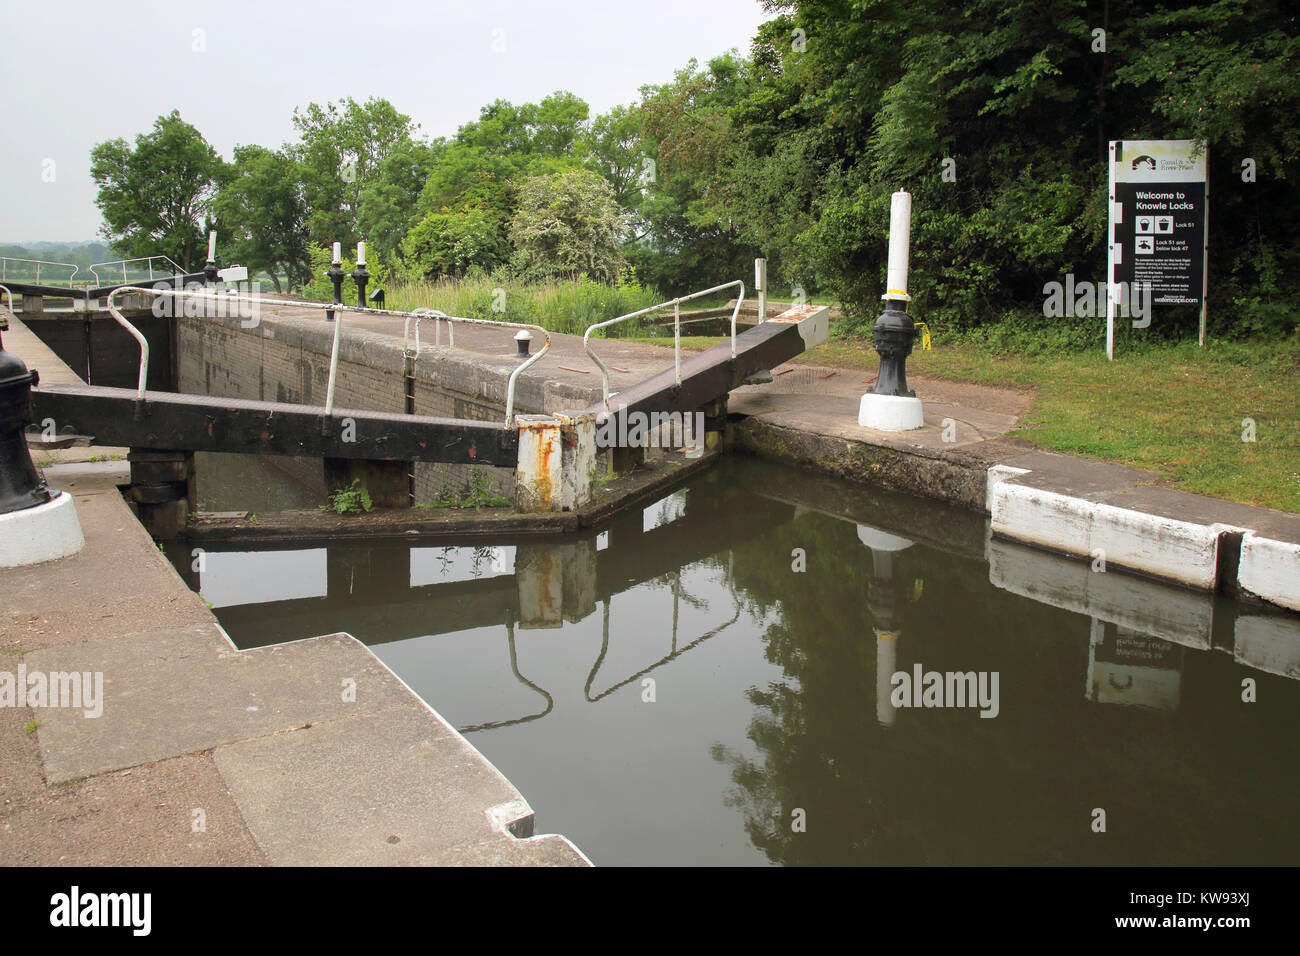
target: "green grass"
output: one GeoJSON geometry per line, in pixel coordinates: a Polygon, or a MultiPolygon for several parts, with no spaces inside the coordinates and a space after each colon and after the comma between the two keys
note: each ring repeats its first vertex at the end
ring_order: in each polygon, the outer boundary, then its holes
{"type": "MultiPolygon", "coordinates": [[[[524,283],[491,276],[484,276],[434,281],[391,281],[385,284],[386,307],[397,312],[429,307],[456,316],[535,324],[552,331],[581,335],[590,325],[657,304],[667,298],[630,275],[613,284],[585,280],[524,283]]],[[[635,333],[643,327],[641,320],[631,320],[622,327],[635,333]]]]}
{"type": "MultiPolygon", "coordinates": [[[[1117,345],[1115,362],[1108,362],[1102,350],[1037,355],[997,353],[971,344],[936,344],[932,351],[914,351],[907,370],[918,376],[1004,387],[1034,389],[1035,398],[1012,436],[1028,439],[1042,448],[1159,472],[1185,491],[1300,513],[1300,343],[1295,338],[1270,342],[1210,342],[1203,350],[1193,342],[1117,345]],[[1254,419],[1256,441],[1243,441],[1244,419],[1254,419]]],[[[876,371],[880,360],[867,339],[835,339],[797,358],[794,362],[876,371]]],[[[719,337],[683,337],[683,347],[699,350],[726,340],[719,337]]]]}

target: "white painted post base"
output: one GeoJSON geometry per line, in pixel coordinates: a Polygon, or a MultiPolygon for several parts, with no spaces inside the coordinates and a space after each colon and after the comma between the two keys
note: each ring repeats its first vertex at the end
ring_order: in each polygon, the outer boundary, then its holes
{"type": "Polygon", "coordinates": [[[924,423],[922,403],[920,398],[883,395],[869,393],[862,395],[858,420],[860,426],[882,431],[905,431],[922,427],[924,423]]]}
{"type": "Polygon", "coordinates": [[[84,547],[85,542],[71,495],[60,491],[57,496],[44,504],[0,516],[0,568],[31,565],[75,554],[84,547]]]}

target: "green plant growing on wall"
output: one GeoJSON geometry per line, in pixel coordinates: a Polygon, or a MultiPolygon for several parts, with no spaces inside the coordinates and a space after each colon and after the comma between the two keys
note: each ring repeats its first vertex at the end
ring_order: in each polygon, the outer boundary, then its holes
{"type": "Polygon", "coordinates": [[[367,489],[363,486],[359,487],[360,479],[354,479],[348,487],[337,489],[330,494],[330,506],[339,515],[368,513],[373,508],[373,501],[367,489]]]}
{"type": "Polygon", "coordinates": [[[467,492],[458,493],[446,485],[442,486],[432,501],[420,503],[417,507],[439,509],[445,508],[456,509],[472,508],[476,510],[486,507],[508,507],[511,503],[509,498],[495,494],[491,473],[474,469],[471,474],[470,486],[467,492]]]}

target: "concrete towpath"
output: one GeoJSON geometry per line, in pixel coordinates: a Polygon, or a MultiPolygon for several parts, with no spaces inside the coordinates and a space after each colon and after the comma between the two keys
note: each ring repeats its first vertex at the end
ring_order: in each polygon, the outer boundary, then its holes
{"type": "Polygon", "coordinates": [[[740,446],[768,458],[959,505],[989,515],[996,535],[1084,558],[1101,553],[1116,567],[1198,589],[1242,593],[1300,612],[1300,515],[1188,493],[1154,472],[1046,451],[1023,439],[1007,437],[1033,400],[1030,392],[916,377],[908,381],[924,404],[924,427],[908,432],[880,432],[857,425],[859,401],[875,377],[858,369],[830,368],[799,364],[777,368],[772,383],[734,390],[729,403],[740,446]]]}

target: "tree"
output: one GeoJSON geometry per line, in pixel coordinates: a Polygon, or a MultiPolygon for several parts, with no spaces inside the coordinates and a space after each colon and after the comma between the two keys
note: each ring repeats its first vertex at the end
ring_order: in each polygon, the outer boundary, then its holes
{"type": "MultiPolygon", "coordinates": [[[[1283,3],[1218,0],[1170,5],[1111,0],[1099,10],[1077,0],[976,0],[959,7],[926,0],[906,4],[860,0],[800,0],[767,5],[781,16],[763,27],[753,49],[752,85],[731,113],[735,136],[720,179],[735,185],[728,206],[743,236],[762,242],[765,254],[797,263],[867,322],[880,307],[890,192],[905,188],[913,194],[912,265],[915,310],[952,329],[998,321],[1006,312],[1038,313],[1045,280],[1101,278],[1106,256],[1106,146],[1111,138],[1202,139],[1208,142],[1213,201],[1210,217],[1210,320],[1241,329],[1295,327],[1293,300],[1300,288],[1300,249],[1291,238],[1300,227],[1300,203],[1291,184],[1300,174],[1300,29],[1283,3]],[[1271,172],[1257,182],[1243,183],[1240,162],[1248,156],[1271,172]],[[807,42],[791,44],[795,28],[807,42]]],[[[1156,319],[1172,335],[1195,321],[1166,311],[1156,319]]]]}
{"type": "Polygon", "coordinates": [[[182,120],[177,110],[156,120],[150,133],[138,135],[133,149],[122,137],[95,145],[91,153],[91,174],[98,187],[96,202],[106,221],[101,233],[130,258],[165,254],[188,272],[197,268],[206,250],[206,232],[212,199],[223,168],[222,159],[195,128],[182,120]]]}
{"type": "Polygon", "coordinates": [[[397,250],[402,240],[419,220],[417,201],[445,144],[442,140],[432,144],[408,141],[397,146],[380,162],[376,173],[361,192],[357,221],[358,232],[367,239],[378,256],[387,257],[397,250]]]}
{"type": "Polygon", "coordinates": [[[587,154],[589,167],[606,178],[614,192],[620,207],[629,212],[635,211],[640,205],[643,185],[649,171],[642,142],[642,118],[640,110],[631,106],[616,106],[608,112],[597,117],[584,136],[580,151],[587,154]]]}
{"type": "Polygon", "coordinates": [[[269,272],[277,292],[281,289],[278,273],[284,271],[292,287],[307,280],[310,264],[306,206],[301,187],[301,174],[298,164],[283,152],[276,152],[257,145],[235,147],[233,164],[213,203],[218,229],[226,236],[227,260],[240,262],[254,272],[269,272]]]}
{"type": "Polygon", "coordinates": [[[510,246],[497,219],[482,209],[473,208],[454,212],[428,214],[408,234],[403,244],[406,265],[431,278],[461,277],[476,269],[488,272],[506,263],[510,255],[510,246]]]}
{"type": "Polygon", "coordinates": [[[645,226],[645,235],[628,253],[644,280],[668,292],[679,293],[710,286],[749,274],[757,250],[741,233],[734,215],[735,186],[727,173],[737,131],[729,115],[749,86],[749,66],[733,53],[714,58],[703,70],[693,59],[667,84],[643,87],[640,111],[644,149],[655,162],[654,175],[637,210],[645,226]]]}
{"type": "Polygon", "coordinates": [[[358,214],[363,190],[373,182],[385,158],[397,148],[410,142],[412,133],[419,127],[384,98],[373,98],[362,104],[348,98],[337,103],[310,104],[303,110],[294,110],[293,123],[301,138],[289,151],[302,167],[304,191],[309,211],[308,228],[313,242],[327,245],[335,240],[349,246],[365,236],[359,234],[358,214]]]}
{"type": "Polygon", "coordinates": [[[515,248],[515,264],[525,274],[536,277],[566,274],[572,277],[584,272],[592,279],[613,281],[626,263],[621,247],[626,224],[612,189],[604,179],[586,169],[572,169],[554,174],[530,177],[519,186],[519,206],[510,221],[509,236],[515,248]]]}
{"type": "Polygon", "coordinates": [[[515,105],[500,99],[482,108],[478,120],[463,125],[451,142],[439,143],[415,210],[417,223],[402,246],[407,266],[430,276],[459,275],[474,267],[490,270],[510,259],[509,225],[519,203],[519,185],[531,177],[543,176],[579,167],[585,159],[588,105],[572,94],[559,90],[535,104],[515,105]]]}

